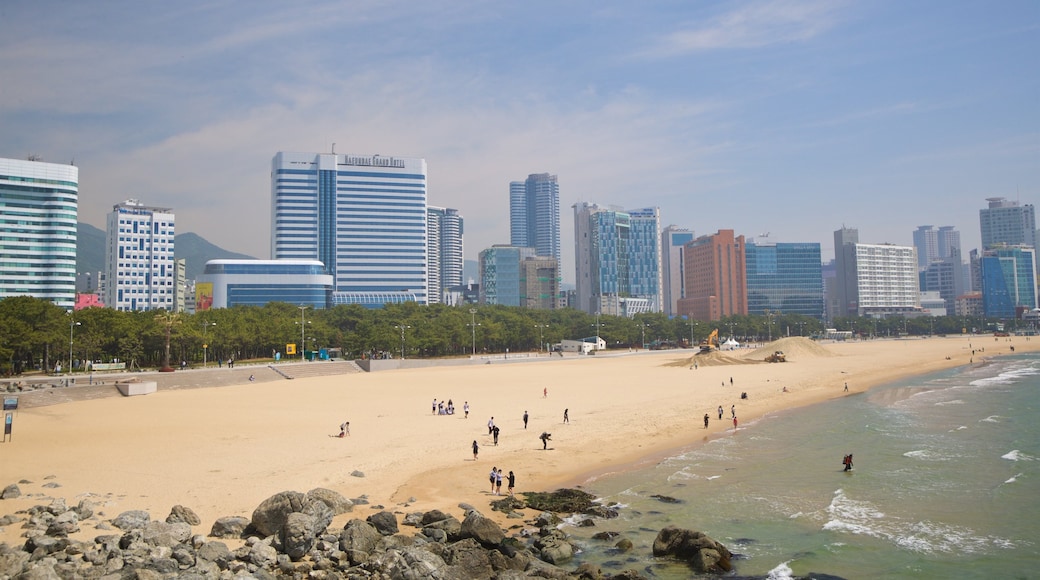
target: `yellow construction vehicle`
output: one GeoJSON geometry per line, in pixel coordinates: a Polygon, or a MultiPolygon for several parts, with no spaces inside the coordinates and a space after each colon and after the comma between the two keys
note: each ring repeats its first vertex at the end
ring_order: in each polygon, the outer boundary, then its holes
{"type": "Polygon", "coordinates": [[[772,354],[767,356],[764,361],[772,363],[786,362],[786,358],[785,354],[781,351],[776,351],[772,354]]]}
{"type": "Polygon", "coordinates": [[[708,353],[719,348],[718,333],[718,329],[716,328],[710,333],[706,339],[701,342],[699,346],[700,350],[700,353],[708,353]]]}

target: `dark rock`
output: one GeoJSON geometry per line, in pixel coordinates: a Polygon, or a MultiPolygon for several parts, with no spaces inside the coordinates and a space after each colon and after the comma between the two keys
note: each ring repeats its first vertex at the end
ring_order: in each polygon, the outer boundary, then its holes
{"type": "Polygon", "coordinates": [[[573,557],[574,551],[574,547],[566,540],[566,536],[561,532],[557,530],[553,530],[546,535],[539,538],[535,541],[534,545],[538,550],[539,557],[546,562],[555,565],[559,565],[570,561],[573,557]]]}
{"type": "Polygon", "coordinates": [[[594,505],[584,512],[587,514],[606,519],[618,518],[619,514],[618,510],[612,507],[608,507],[600,505],[594,505]]]}
{"type": "Polygon", "coordinates": [[[375,527],[364,521],[357,519],[351,519],[344,527],[339,538],[339,547],[347,556],[353,565],[362,564],[368,561],[370,552],[378,543],[382,537],[375,527]]]}
{"type": "Polygon", "coordinates": [[[603,532],[599,532],[593,535],[592,539],[605,541],[612,540],[620,535],[618,532],[610,531],[605,531],[603,532]]]}
{"type": "Polygon", "coordinates": [[[423,513],[419,523],[421,528],[434,522],[438,522],[453,517],[448,514],[436,509],[423,513]]]}
{"type": "Polygon", "coordinates": [[[603,575],[601,569],[597,566],[590,563],[582,563],[574,572],[578,579],[583,580],[603,580],[603,575]]]}
{"type": "Polygon", "coordinates": [[[365,475],[362,471],[358,470],[353,470],[350,475],[354,477],[363,478],[365,477],[365,475]]]}
{"type": "Polygon", "coordinates": [[[81,521],[93,517],[95,510],[95,505],[90,499],[82,499],[74,510],[76,514],[81,521]]]}
{"type": "Polygon", "coordinates": [[[241,538],[250,522],[248,519],[238,516],[229,516],[220,518],[215,521],[211,529],[210,535],[219,538],[241,538]]]}
{"type": "Polygon", "coordinates": [[[135,510],[130,510],[122,513],[111,521],[112,525],[124,531],[143,528],[150,520],[150,516],[147,511],[135,510]]]}
{"type": "Polygon", "coordinates": [[[352,511],[354,506],[353,502],[337,492],[323,488],[316,488],[307,492],[307,497],[325,503],[330,509],[334,515],[338,515],[352,511]]]}
{"type": "Polygon", "coordinates": [[[0,499],[13,499],[17,498],[21,496],[21,492],[19,487],[15,484],[10,484],[3,489],[0,493],[0,499]]]}
{"type": "Polygon", "coordinates": [[[303,513],[295,512],[289,515],[281,533],[282,548],[286,555],[293,561],[298,561],[309,552],[314,544],[316,538],[314,517],[303,513]]]}
{"type": "Polygon", "coordinates": [[[10,525],[22,520],[23,519],[13,514],[8,514],[0,517],[0,526],[5,526],[10,525]]]}
{"type": "Polygon", "coordinates": [[[369,523],[372,524],[381,535],[388,536],[398,533],[399,529],[396,517],[392,512],[382,511],[371,515],[365,520],[369,523]]]}
{"type": "Polygon", "coordinates": [[[656,499],[662,503],[677,504],[682,503],[682,500],[669,496],[662,495],[658,494],[650,495],[651,498],[656,499]]]}
{"type": "Polygon", "coordinates": [[[46,534],[50,536],[63,537],[67,537],[70,533],[74,533],[80,531],[78,524],[78,517],[74,511],[67,511],[54,518],[47,527],[46,534]]]}
{"type": "Polygon", "coordinates": [[[58,538],[47,536],[34,536],[28,538],[24,546],[24,550],[30,554],[34,554],[38,552],[45,555],[54,554],[63,550],[69,545],[69,540],[65,538],[58,538]]]}
{"type": "Polygon", "coordinates": [[[593,519],[589,518],[585,518],[579,522],[578,527],[593,527],[595,526],[595,522],[593,519]]]}
{"type": "Polygon", "coordinates": [[[527,506],[534,509],[559,513],[583,513],[594,505],[595,496],[580,490],[572,489],[561,489],[551,493],[533,492],[527,492],[523,494],[527,506]]]}
{"type": "Polygon", "coordinates": [[[451,577],[464,578],[490,578],[494,576],[488,553],[477,540],[471,538],[462,540],[448,546],[444,552],[444,561],[452,573],[451,577]]]}
{"type": "Polygon", "coordinates": [[[42,487],[47,488],[58,488],[62,487],[61,484],[54,482],[48,482],[50,483],[43,484],[42,487]]]}
{"type": "Polygon", "coordinates": [[[314,526],[316,530],[324,531],[332,521],[333,517],[332,511],[324,502],[317,499],[313,499],[299,492],[285,491],[274,495],[262,502],[253,512],[251,523],[258,533],[266,537],[280,533],[290,513],[304,513],[315,518],[314,526]]]}
{"type": "Polygon", "coordinates": [[[424,533],[428,530],[436,529],[445,532],[449,541],[456,541],[460,539],[461,535],[461,522],[455,517],[438,512],[445,518],[431,521],[426,521],[430,518],[424,517],[422,521],[424,533]]]}
{"type": "Polygon", "coordinates": [[[622,552],[627,552],[633,549],[633,542],[627,538],[623,538],[616,543],[614,547],[618,550],[622,552]]]}
{"type": "Polygon", "coordinates": [[[505,537],[505,535],[501,528],[493,521],[485,517],[475,510],[468,512],[461,525],[460,534],[460,538],[473,538],[485,546],[491,547],[500,544],[505,537]]]}
{"type": "Polygon", "coordinates": [[[550,511],[544,511],[538,515],[533,524],[539,528],[543,527],[556,525],[561,522],[560,518],[555,514],[550,511]]]}
{"type": "Polygon", "coordinates": [[[401,525],[415,527],[419,527],[423,516],[423,512],[410,512],[405,515],[401,522],[401,525]]]}
{"type": "Polygon", "coordinates": [[[158,521],[151,521],[142,530],[141,538],[146,543],[153,546],[158,546],[173,547],[188,540],[191,536],[191,527],[186,523],[181,522],[172,524],[158,521]]]}
{"type": "Polygon", "coordinates": [[[181,505],[175,505],[171,510],[165,521],[170,524],[179,523],[184,523],[193,526],[201,525],[201,520],[191,509],[181,505]]]}
{"type": "Polygon", "coordinates": [[[251,547],[247,557],[247,561],[261,568],[268,568],[272,567],[276,564],[278,555],[276,549],[267,543],[259,542],[251,547]]]}
{"type": "Polygon", "coordinates": [[[216,564],[222,570],[226,570],[231,559],[232,555],[227,546],[221,542],[211,541],[204,544],[197,549],[196,554],[198,559],[216,564]]]}
{"type": "Polygon", "coordinates": [[[704,534],[700,532],[669,526],[659,532],[653,544],[653,556],[671,556],[687,561],[696,572],[704,574],[718,574],[730,571],[732,567],[730,563],[731,553],[726,547],[704,534]]]}

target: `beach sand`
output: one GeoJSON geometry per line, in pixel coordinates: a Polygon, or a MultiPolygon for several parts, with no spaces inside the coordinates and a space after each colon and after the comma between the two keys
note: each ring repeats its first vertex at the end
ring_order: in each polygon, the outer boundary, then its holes
{"type": "MultiPolygon", "coordinates": [[[[336,518],[334,525],[375,512],[378,504],[399,514],[436,508],[462,518],[460,503],[469,503],[507,528],[517,523],[491,511],[488,473],[493,465],[517,474],[517,491],[546,491],[579,484],[591,477],[659,458],[672,451],[720,436],[741,436],[729,416],[733,404],[742,426],[765,414],[856,393],[906,377],[984,361],[987,357],[1040,350],[1040,341],[976,335],[921,339],[813,343],[803,339],[788,339],[755,351],[746,349],[693,357],[693,351],[640,352],[390,371],[187,390],[168,390],[145,396],[105,398],[18,410],[12,440],[0,445],[0,488],[18,482],[22,497],[0,501],[0,516],[61,497],[71,505],[86,497],[97,503],[104,519],[132,509],[148,510],[153,519],[164,519],[175,504],[192,508],[203,520],[194,533],[208,534],[214,520],[226,516],[250,517],[256,505],[279,491],[329,488],[353,499],[365,494],[370,502],[336,518]],[[431,414],[431,400],[453,400],[457,414],[449,416],[431,414]],[[775,347],[786,351],[789,362],[774,364],[760,362],[775,347]],[[499,445],[494,446],[486,424],[492,416],[501,430],[499,445]],[[333,438],[343,420],[351,423],[351,437],[333,438]],[[545,430],[553,434],[547,451],[537,437],[545,430]],[[481,448],[475,462],[470,446],[475,439],[481,448]],[[724,421],[717,421],[717,406],[725,408],[724,421]],[[702,425],[705,412],[712,416],[708,430],[702,425]],[[467,400],[471,410],[467,420],[461,411],[467,400]],[[522,415],[530,414],[529,427],[524,431],[522,415]],[[569,423],[563,424],[563,410],[569,409],[569,423]]],[[[0,531],[0,542],[18,546],[24,541],[20,522],[0,531]]],[[[90,539],[102,533],[85,521],[75,538],[90,539]]]]}

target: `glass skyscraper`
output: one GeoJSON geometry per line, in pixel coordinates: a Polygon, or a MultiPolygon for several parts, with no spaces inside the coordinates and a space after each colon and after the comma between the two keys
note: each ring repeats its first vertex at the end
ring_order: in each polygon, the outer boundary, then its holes
{"type": "Polygon", "coordinates": [[[70,311],[74,309],[76,275],[78,203],[78,168],[74,166],[13,159],[0,159],[0,280],[0,299],[13,296],[30,296],[49,301],[70,311]]]}
{"type": "Polygon", "coordinates": [[[424,159],[373,156],[279,152],[272,161],[272,258],[277,259],[318,259],[334,279],[333,302],[337,304],[359,304],[369,307],[380,307],[387,303],[412,301],[427,304],[427,167],[424,159]]]}
{"type": "Polygon", "coordinates": [[[1021,207],[1017,201],[1009,201],[1002,197],[987,198],[988,207],[980,210],[980,225],[982,248],[986,249],[999,245],[1022,245],[1036,248],[1036,227],[1034,206],[1028,204],[1021,207]]]}
{"type": "Polygon", "coordinates": [[[1016,307],[1032,309],[1037,307],[1035,264],[1035,249],[1025,246],[994,248],[985,252],[981,259],[982,297],[985,316],[1010,319],[1016,317],[1016,307]]]}
{"type": "Polygon", "coordinates": [[[787,243],[763,244],[752,242],[745,245],[745,253],[748,311],[751,314],[762,314],[765,310],[779,311],[785,314],[799,314],[822,320],[824,316],[824,299],[820,243],[787,243]]]}
{"type": "Polygon", "coordinates": [[[647,208],[627,211],[582,202],[575,205],[576,287],[578,308],[591,314],[597,313],[615,315],[631,314],[641,310],[662,311],[660,231],[660,213],[658,208],[647,208]],[[640,299],[641,305],[637,307],[624,303],[631,299],[640,299]]]}
{"type": "Polygon", "coordinates": [[[516,181],[510,183],[510,245],[518,247],[530,247],[535,249],[537,255],[551,257],[560,260],[560,223],[559,190],[557,175],[544,174],[532,174],[523,182],[516,181]]]}

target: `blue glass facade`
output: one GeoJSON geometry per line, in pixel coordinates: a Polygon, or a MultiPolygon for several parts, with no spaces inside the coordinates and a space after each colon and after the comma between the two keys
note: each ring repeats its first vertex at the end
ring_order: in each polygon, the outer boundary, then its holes
{"type": "Polygon", "coordinates": [[[283,302],[300,306],[308,306],[318,309],[327,308],[331,302],[333,278],[324,272],[324,265],[315,260],[212,260],[207,262],[203,273],[197,281],[201,284],[212,284],[212,308],[242,306],[262,306],[270,302],[283,302]]]}
{"type": "Polygon", "coordinates": [[[1013,318],[1016,314],[1016,307],[1031,309],[1037,307],[1036,298],[1034,249],[1025,247],[1006,247],[986,251],[980,261],[984,315],[988,317],[1013,318]]]}
{"type": "Polygon", "coordinates": [[[345,293],[335,302],[366,304],[407,301],[426,303],[429,284],[428,276],[426,180],[425,160],[388,157],[279,152],[272,162],[272,256],[277,259],[316,259],[325,264],[326,272],[334,277],[335,293],[345,293]]]}
{"type": "Polygon", "coordinates": [[[511,306],[524,306],[522,283],[522,274],[521,263],[524,258],[534,256],[534,249],[506,246],[496,246],[482,251],[479,256],[479,263],[481,284],[480,289],[481,303],[511,306]]]}
{"type": "Polygon", "coordinates": [[[766,310],[777,311],[787,314],[799,314],[823,320],[824,316],[824,299],[820,243],[794,243],[760,244],[748,243],[745,247],[745,254],[748,306],[748,312],[759,314],[766,310]]]}

